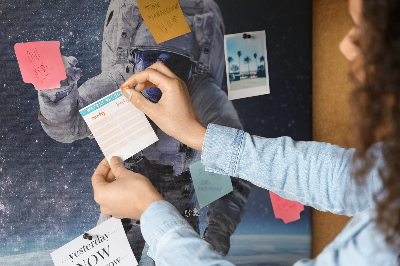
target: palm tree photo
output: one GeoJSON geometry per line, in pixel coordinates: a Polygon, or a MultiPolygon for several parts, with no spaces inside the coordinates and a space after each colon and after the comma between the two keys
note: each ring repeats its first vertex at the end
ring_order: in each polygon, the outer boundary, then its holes
{"type": "Polygon", "coordinates": [[[258,68],[257,67],[257,53],[253,53],[255,54],[253,55],[255,59],[255,63],[256,67],[255,66],[256,73],[258,68]]]}
{"type": "Polygon", "coordinates": [[[264,71],[263,75],[265,78],[266,74],[265,60],[264,56],[262,56],[259,58],[261,64],[261,62],[264,62],[264,71]]]}
{"type": "Polygon", "coordinates": [[[240,74],[240,58],[242,54],[241,51],[239,51],[237,52],[239,59],[239,76],[240,74]]]}
{"type": "Polygon", "coordinates": [[[250,72],[249,65],[252,60],[251,59],[249,56],[247,56],[244,58],[244,62],[248,65],[248,77],[250,77],[250,72]]]}
{"type": "Polygon", "coordinates": [[[229,65],[229,69],[231,69],[231,62],[235,61],[234,60],[230,55],[228,58],[229,65]]]}

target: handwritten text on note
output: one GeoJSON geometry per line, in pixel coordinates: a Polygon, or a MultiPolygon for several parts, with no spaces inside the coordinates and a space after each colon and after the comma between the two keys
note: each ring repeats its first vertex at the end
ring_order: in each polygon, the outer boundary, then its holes
{"type": "Polygon", "coordinates": [[[180,6],[178,0],[136,0],[141,14],[146,24],[154,38],[157,44],[185,34],[191,31],[185,19],[180,6]]]}
{"type": "Polygon", "coordinates": [[[227,194],[233,190],[233,188],[230,176],[227,176],[215,173],[205,171],[205,167],[199,162],[193,164],[189,166],[196,194],[199,204],[200,208],[201,208],[227,194]]]}
{"type": "Polygon", "coordinates": [[[36,90],[51,89],[60,87],[60,81],[66,79],[66,75],[60,51],[60,42],[56,41],[42,41],[38,42],[16,43],[14,47],[24,83],[33,83],[36,90]]]}

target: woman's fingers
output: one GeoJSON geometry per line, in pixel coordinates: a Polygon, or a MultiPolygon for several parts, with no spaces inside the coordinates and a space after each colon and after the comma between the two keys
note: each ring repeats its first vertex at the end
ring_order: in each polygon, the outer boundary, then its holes
{"type": "Polygon", "coordinates": [[[113,182],[115,180],[115,176],[112,171],[109,171],[105,179],[107,183],[108,182],[110,183],[113,182]]]}
{"type": "Polygon", "coordinates": [[[191,101],[190,96],[185,83],[181,80],[160,62],[158,62],[145,70],[131,76],[121,87],[127,86],[129,88],[138,84],[137,90],[129,89],[121,89],[123,93],[137,108],[143,112],[167,134],[196,149],[201,150],[206,128],[201,123],[195,111],[191,101]],[[158,87],[163,94],[158,103],[153,103],[144,97],[139,90],[142,90],[148,86],[158,87]]]}
{"type": "Polygon", "coordinates": [[[142,84],[151,83],[156,87],[157,87],[163,92],[170,87],[174,83],[176,79],[173,79],[168,76],[165,75],[157,70],[151,68],[147,68],[147,69],[141,72],[137,73],[134,74],[130,77],[121,85],[121,89],[124,90],[128,87],[129,88],[130,88],[138,84],[142,84]]]}
{"type": "Polygon", "coordinates": [[[98,187],[108,183],[106,180],[107,177],[110,171],[110,167],[106,159],[103,159],[98,166],[95,171],[92,177],[92,185],[94,189],[97,189],[98,187]]]}
{"type": "Polygon", "coordinates": [[[135,90],[140,91],[144,90],[145,89],[149,86],[153,86],[155,85],[149,82],[145,82],[147,83],[141,83],[136,85],[135,90]]]}
{"type": "Polygon", "coordinates": [[[157,61],[157,62],[150,66],[148,68],[156,70],[165,75],[171,78],[175,79],[179,79],[170,69],[161,62],[159,61],[157,61]]]}
{"type": "Polygon", "coordinates": [[[134,106],[147,115],[152,119],[153,113],[159,108],[156,104],[151,102],[138,91],[133,89],[123,89],[122,92],[124,95],[134,106]]]}

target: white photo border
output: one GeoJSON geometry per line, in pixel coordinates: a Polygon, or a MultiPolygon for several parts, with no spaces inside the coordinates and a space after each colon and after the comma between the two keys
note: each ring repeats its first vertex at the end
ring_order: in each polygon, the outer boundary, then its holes
{"type": "MultiPolygon", "coordinates": [[[[225,56],[226,72],[227,80],[228,100],[232,100],[257,96],[268,94],[270,94],[269,76],[268,69],[267,49],[266,46],[266,37],[265,30],[261,31],[258,31],[238,33],[234,34],[224,35],[224,48],[225,56]],[[261,40],[263,43],[265,57],[264,64],[265,62],[266,85],[262,86],[255,87],[242,89],[235,91],[231,91],[230,87],[229,74],[229,66],[227,50],[227,37],[243,37],[243,33],[248,34],[255,36],[262,36],[261,40]]],[[[240,73],[240,68],[239,71],[240,73]]]]}

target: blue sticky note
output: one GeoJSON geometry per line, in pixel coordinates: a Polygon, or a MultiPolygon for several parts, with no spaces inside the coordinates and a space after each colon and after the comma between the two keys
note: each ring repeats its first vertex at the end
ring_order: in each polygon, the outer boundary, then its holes
{"type": "Polygon", "coordinates": [[[189,167],[200,208],[205,206],[227,194],[233,190],[232,184],[230,176],[223,175],[205,171],[205,168],[200,161],[193,164],[189,167]]]}

